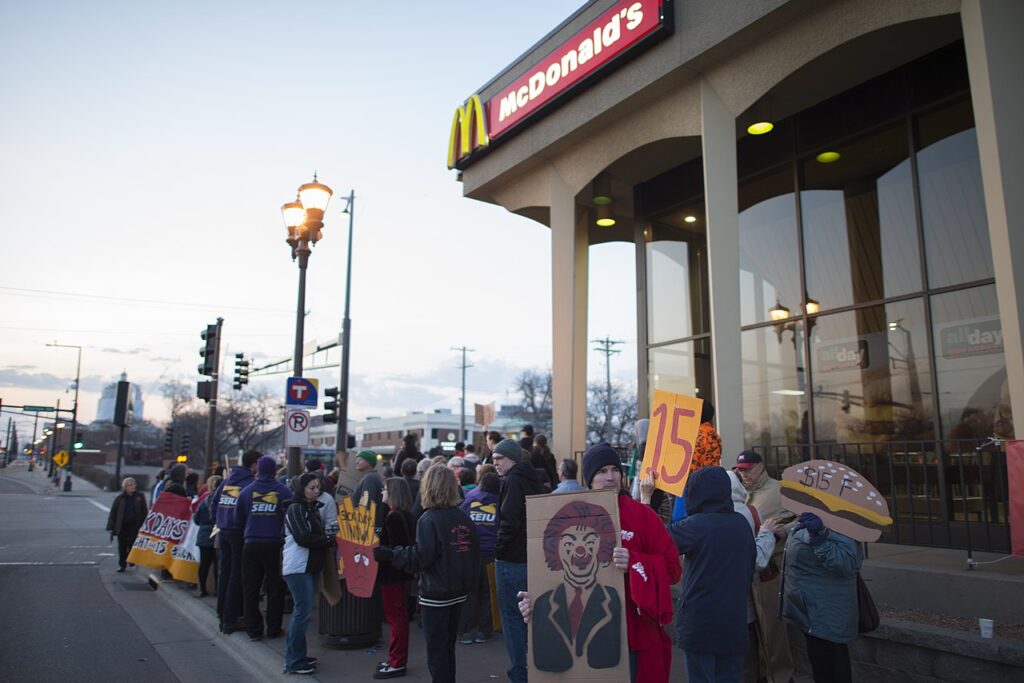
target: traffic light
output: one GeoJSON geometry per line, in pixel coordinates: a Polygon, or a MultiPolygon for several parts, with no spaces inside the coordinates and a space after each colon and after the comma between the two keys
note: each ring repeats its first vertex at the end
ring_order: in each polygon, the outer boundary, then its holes
{"type": "Polygon", "coordinates": [[[165,431],[165,438],[164,451],[168,453],[172,453],[174,449],[174,430],[173,426],[168,426],[165,431]]]}
{"type": "Polygon", "coordinates": [[[187,463],[188,457],[187,455],[183,454],[177,456],[176,461],[179,463],[187,463]]]}
{"type": "Polygon", "coordinates": [[[79,450],[84,448],[85,444],[82,436],[79,433],[75,438],[75,439],[72,445],[73,450],[79,450]]]}
{"type": "Polygon", "coordinates": [[[182,436],[180,452],[181,452],[187,460],[189,454],[190,444],[190,436],[187,432],[182,436]]]}
{"type": "Polygon", "coordinates": [[[218,325],[207,325],[206,330],[201,333],[201,337],[205,342],[205,346],[199,349],[199,355],[204,359],[203,363],[198,365],[198,372],[202,375],[213,376],[216,371],[216,360],[218,341],[218,325]]]}
{"type": "Polygon", "coordinates": [[[339,395],[339,388],[334,387],[325,389],[324,393],[326,397],[333,399],[325,402],[324,407],[328,412],[323,417],[324,423],[337,423],[339,419],[339,411],[340,403],[338,399],[339,395]]]}
{"type": "Polygon", "coordinates": [[[209,402],[213,397],[213,381],[201,381],[197,383],[197,397],[207,402],[209,402]]]}
{"type": "Polygon", "coordinates": [[[248,384],[249,367],[250,362],[244,359],[244,353],[236,353],[234,384],[233,387],[236,390],[241,390],[244,385],[248,384]]]}

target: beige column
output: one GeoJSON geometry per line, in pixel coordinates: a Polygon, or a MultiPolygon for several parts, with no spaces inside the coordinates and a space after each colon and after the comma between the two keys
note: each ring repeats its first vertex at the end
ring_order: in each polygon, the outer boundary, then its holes
{"type": "Polygon", "coordinates": [[[1024,321],[1024,191],[1024,89],[1021,85],[1021,75],[1024,70],[1024,41],[1020,38],[1024,24],[1024,3],[1019,0],[963,0],[961,14],[980,160],[1009,387],[1016,436],[1020,439],[1024,434],[1024,321]]]}
{"type": "Polygon", "coordinates": [[[552,414],[552,448],[559,458],[572,458],[577,451],[584,451],[586,435],[588,236],[585,214],[577,217],[574,194],[558,172],[550,168],[550,219],[551,237],[553,341],[552,414]]]}
{"type": "Polygon", "coordinates": [[[705,79],[701,81],[701,104],[703,159],[707,229],[710,305],[711,311],[712,352],[715,390],[716,426],[723,442],[723,466],[730,466],[743,446],[743,411],[740,315],[738,205],[735,119],[705,79]]]}

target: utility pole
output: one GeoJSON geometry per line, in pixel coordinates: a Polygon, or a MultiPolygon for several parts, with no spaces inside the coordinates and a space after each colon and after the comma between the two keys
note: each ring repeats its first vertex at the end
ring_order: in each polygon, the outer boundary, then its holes
{"type": "Polygon", "coordinates": [[[592,340],[598,346],[593,349],[600,352],[605,355],[606,372],[606,393],[605,426],[605,432],[604,437],[609,440],[612,421],[612,388],[610,374],[610,356],[622,352],[614,347],[623,343],[622,341],[612,340],[607,336],[603,339],[592,340]]]}
{"type": "Polygon", "coordinates": [[[460,441],[465,441],[467,438],[465,424],[466,369],[473,366],[467,364],[467,353],[476,351],[473,349],[469,349],[465,346],[460,347],[452,347],[451,350],[462,352],[461,366],[461,389],[460,412],[460,441]]]}

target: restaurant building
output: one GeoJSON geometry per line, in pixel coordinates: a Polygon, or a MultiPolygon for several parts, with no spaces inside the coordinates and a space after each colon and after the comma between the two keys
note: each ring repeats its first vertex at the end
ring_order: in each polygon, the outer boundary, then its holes
{"type": "Polygon", "coordinates": [[[557,454],[585,448],[588,247],[613,240],[636,244],[639,414],[647,414],[652,390],[663,389],[713,400],[727,461],[742,448],[783,449],[806,456],[834,446],[929,442],[931,452],[957,440],[1014,436],[1014,414],[1024,414],[1024,132],[1023,3],[1006,0],[730,0],[596,0],[584,6],[456,108],[449,146],[449,167],[457,168],[465,196],[497,205],[550,226],[553,292],[553,447],[557,454]]]}

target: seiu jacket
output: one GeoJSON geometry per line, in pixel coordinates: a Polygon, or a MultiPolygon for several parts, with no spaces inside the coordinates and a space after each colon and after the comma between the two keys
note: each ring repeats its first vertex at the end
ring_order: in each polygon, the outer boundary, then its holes
{"type": "Polygon", "coordinates": [[[483,561],[490,562],[494,557],[497,534],[497,511],[499,498],[497,494],[485,492],[478,488],[469,492],[460,507],[468,514],[476,526],[479,538],[480,548],[480,555],[483,561]]]}
{"type": "Polygon", "coordinates": [[[241,491],[238,497],[235,519],[244,527],[244,542],[281,542],[283,538],[284,503],[293,496],[288,487],[271,477],[260,477],[241,491]]]}
{"type": "Polygon", "coordinates": [[[469,592],[479,583],[479,542],[475,526],[466,513],[456,506],[443,509],[427,509],[417,523],[415,545],[395,547],[391,562],[394,567],[419,575],[419,604],[431,607],[448,607],[465,601],[469,592]]]}
{"type": "Polygon", "coordinates": [[[238,465],[232,467],[228,476],[217,489],[211,498],[210,505],[210,510],[217,526],[222,532],[228,532],[241,533],[245,524],[236,520],[235,513],[238,497],[242,490],[254,481],[254,475],[249,468],[238,465]]]}

